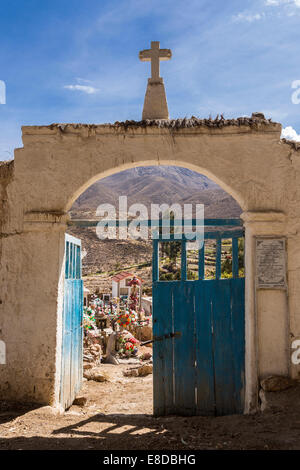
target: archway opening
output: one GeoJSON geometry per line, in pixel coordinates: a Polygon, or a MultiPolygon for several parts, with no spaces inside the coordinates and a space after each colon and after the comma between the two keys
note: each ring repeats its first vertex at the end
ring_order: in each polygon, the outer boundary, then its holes
{"type": "MultiPolygon", "coordinates": [[[[70,224],[66,232],[82,241],[82,277],[84,285],[84,337],[83,368],[85,380],[83,387],[91,406],[99,406],[106,413],[122,412],[126,414],[153,413],[153,387],[151,370],[153,366],[152,343],[144,344],[153,339],[153,271],[153,250],[150,227],[147,239],[143,237],[122,239],[119,235],[120,227],[116,229],[115,236],[100,239],[96,224],[99,220],[99,205],[109,205],[115,207],[117,220],[122,219],[120,199],[126,197],[129,220],[134,218],[130,209],[137,201],[145,206],[149,219],[151,218],[151,204],[165,204],[170,207],[175,204],[192,206],[192,217],[197,204],[204,206],[204,218],[211,220],[238,220],[242,210],[238,203],[217,184],[203,175],[186,168],[174,166],[148,166],[129,169],[106,177],[94,183],[77,198],[70,209],[70,224]]],[[[203,249],[203,279],[208,280],[234,278],[233,253],[233,240],[229,229],[219,245],[214,235],[205,241],[203,249]]],[[[172,283],[182,280],[182,248],[167,240],[159,245],[159,280],[172,283]]],[[[199,254],[193,247],[186,251],[186,281],[200,281],[199,254]]],[[[238,245],[238,276],[244,277],[243,255],[244,247],[241,236],[238,245]]],[[[189,354],[189,344],[179,354],[189,354]]],[[[216,223],[214,228],[209,226],[204,230],[216,231],[216,223]]],[[[199,361],[195,360],[194,368],[199,367],[199,361]]],[[[174,381],[174,373],[170,373],[174,381]]]]}

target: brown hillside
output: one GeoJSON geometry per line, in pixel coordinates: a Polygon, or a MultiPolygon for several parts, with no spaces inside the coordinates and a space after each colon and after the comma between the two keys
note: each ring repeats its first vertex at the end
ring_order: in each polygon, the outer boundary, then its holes
{"type": "MultiPolygon", "coordinates": [[[[85,191],[75,202],[71,210],[71,216],[77,218],[94,218],[98,204],[109,203],[118,208],[118,197],[126,195],[128,199],[128,207],[137,202],[145,204],[148,209],[150,218],[150,203],[160,204],[164,203],[169,204],[175,203],[186,204],[204,204],[206,218],[237,217],[241,214],[241,209],[234,199],[213,182],[204,176],[184,168],[168,166],[153,166],[132,169],[121,172],[98,181],[85,191]]],[[[95,228],[86,228],[72,227],[68,231],[82,240],[83,250],[86,254],[83,260],[83,273],[89,275],[99,273],[90,282],[93,291],[97,286],[106,290],[110,287],[109,273],[136,265],[141,265],[146,262],[151,263],[152,249],[151,241],[119,240],[98,240],[95,228]]],[[[149,283],[151,272],[150,268],[142,268],[144,277],[149,283]]]]}

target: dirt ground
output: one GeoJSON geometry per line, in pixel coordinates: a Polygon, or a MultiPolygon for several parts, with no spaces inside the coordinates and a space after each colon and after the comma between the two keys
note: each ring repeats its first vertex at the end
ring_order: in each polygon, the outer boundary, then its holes
{"type": "Polygon", "coordinates": [[[126,365],[113,366],[102,364],[103,369],[110,377],[109,382],[85,381],[82,392],[89,400],[84,407],[73,406],[63,414],[59,414],[49,407],[40,407],[0,402],[0,449],[87,449],[110,450],[134,450],[138,449],[153,450],[242,449],[270,450],[277,449],[300,449],[300,385],[283,392],[275,392],[271,394],[272,409],[264,412],[251,415],[218,417],[164,417],[156,418],[152,416],[152,374],[145,377],[123,377],[122,372],[126,365]]]}

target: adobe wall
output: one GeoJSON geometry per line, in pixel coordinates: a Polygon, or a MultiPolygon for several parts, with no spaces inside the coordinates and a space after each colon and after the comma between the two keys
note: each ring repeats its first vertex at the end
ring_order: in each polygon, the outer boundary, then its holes
{"type": "Polygon", "coordinates": [[[256,117],[229,121],[193,120],[131,122],[102,125],[60,125],[23,127],[23,148],[15,150],[14,170],[9,180],[0,178],[0,186],[6,195],[1,239],[2,245],[0,264],[0,339],[7,343],[7,364],[0,366],[0,398],[26,400],[57,405],[59,390],[64,249],[64,234],[66,227],[67,212],[76,198],[97,179],[135,166],[158,165],[179,165],[205,174],[233,196],[242,207],[246,230],[246,391],[247,411],[256,408],[258,379],[269,374],[288,374],[298,376],[300,367],[291,365],[291,339],[300,338],[300,221],[300,153],[296,147],[280,140],[281,125],[256,117]],[[255,239],[256,235],[287,236],[288,280],[288,291],[256,291],[254,279],[255,265],[255,239]]]}

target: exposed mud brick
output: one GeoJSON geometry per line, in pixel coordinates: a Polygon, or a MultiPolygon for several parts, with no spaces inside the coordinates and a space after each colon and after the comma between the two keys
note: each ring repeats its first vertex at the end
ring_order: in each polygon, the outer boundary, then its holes
{"type": "Polygon", "coordinates": [[[273,392],[282,391],[287,389],[295,385],[295,381],[289,378],[290,377],[278,376],[270,376],[261,381],[261,386],[264,391],[269,392],[273,392]]]}
{"type": "Polygon", "coordinates": [[[79,396],[77,397],[76,397],[73,403],[73,405],[82,406],[84,406],[87,402],[87,397],[83,396],[79,396]]]}
{"type": "Polygon", "coordinates": [[[102,371],[101,368],[95,368],[88,370],[84,371],[84,372],[83,376],[89,380],[92,380],[98,382],[104,382],[109,381],[109,377],[107,373],[102,371]]]}
{"type": "Polygon", "coordinates": [[[153,373],[153,368],[152,364],[146,364],[142,366],[138,369],[138,375],[141,376],[145,376],[153,373]]]}

